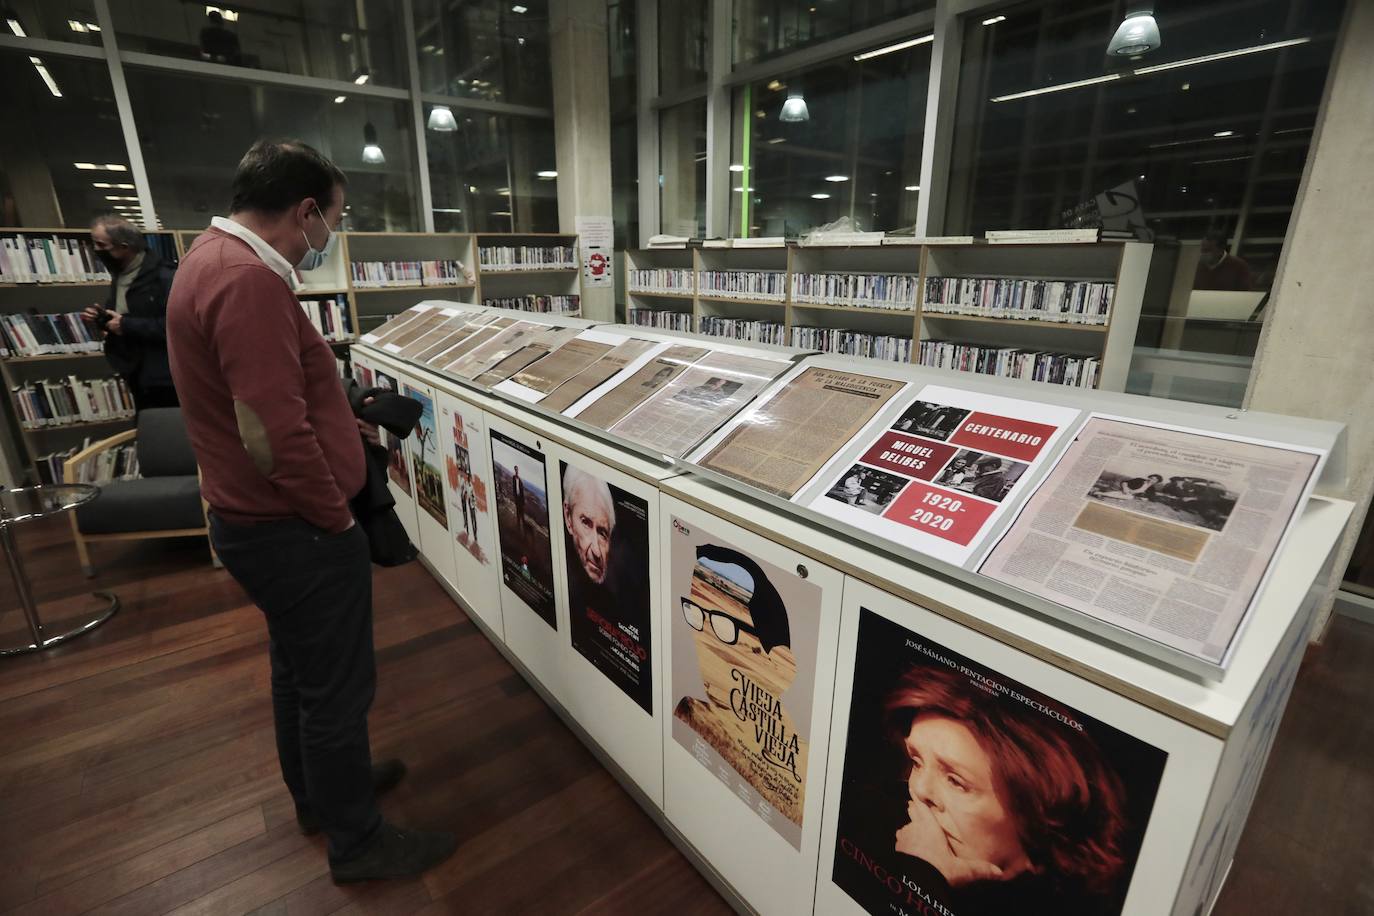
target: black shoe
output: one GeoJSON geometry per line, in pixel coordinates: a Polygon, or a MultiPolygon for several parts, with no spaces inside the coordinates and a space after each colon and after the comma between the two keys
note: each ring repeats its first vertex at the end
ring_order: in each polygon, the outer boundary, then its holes
{"type": "Polygon", "coordinates": [[[456,835],[447,832],[401,829],[383,822],[372,840],[361,854],[343,862],[330,862],[331,877],[335,884],[404,877],[417,875],[442,862],[453,854],[458,845],[456,835]]]}
{"type": "MultiPolygon", "coordinates": [[[[375,797],[379,797],[399,784],[408,771],[403,761],[394,758],[372,765],[372,784],[375,797]]],[[[318,818],[312,810],[298,807],[296,815],[297,822],[302,834],[309,836],[317,834],[321,828],[318,818]]]]}

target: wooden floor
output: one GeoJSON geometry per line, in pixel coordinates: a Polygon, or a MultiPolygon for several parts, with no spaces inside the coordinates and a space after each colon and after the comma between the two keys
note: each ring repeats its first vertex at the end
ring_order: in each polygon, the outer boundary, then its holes
{"type": "MultiPolygon", "coordinates": [[[[119,593],[125,608],[103,629],[46,655],[0,660],[0,913],[61,914],[263,913],[268,914],[386,913],[679,914],[729,912],[722,901],[419,566],[379,572],[375,581],[379,690],[371,719],[375,753],[405,758],[411,774],[381,805],[395,823],[454,829],[462,842],[457,856],[420,879],[340,889],[328,880],[322,841],[300,836],[276,766],[268,699],[264,625],[227,574],[210,569],[201,544],[182,542],[98,548],[99,584],[119,593]]],[[[1340,620],[1325,648],[1309,655],[1219,913],[1374,914],[1374,719],[1366,713],[1374,684],[1374,628],[1340,620]]],[[[42,522],[21,532],[39,595],[72,610],[91,586],[79,577],[66,528],[42,522]]],[[[0,613],[0,644],[21,642],[17,613],[0,613]]],[[[0,585],[0,607],[13,607],[12,588],[0,585]]]]}

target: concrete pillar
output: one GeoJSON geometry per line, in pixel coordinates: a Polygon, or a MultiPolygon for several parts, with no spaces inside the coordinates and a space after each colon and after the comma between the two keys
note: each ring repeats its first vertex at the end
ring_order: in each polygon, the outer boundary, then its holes
{"type": "MultiPolygon", "coordinates": [[[[550,0],[550,36],[560,232],[575,232],[578,216],[612,216],[611,177],[611,137],[609,107],[609,62],[605,0],[550,0]]],[[[582,307],[584,318],[615,321],[614,286],[583,289],[582,307]]]]}
{"type": "Polygon", "coordinates": [[[1314,636],[1325,632],[1333,598],[1354,547],[1374,488],[1374,309],[1374,227],[1367,202],[1374,197],[1374,174],[1367,158],[1374,143],[1374,56],[1366,52],[1374,41],[1374,2],[1348,4],[1345,25],[1339,36],[1327,88],[1277,274],[1246,399],[1248,408],[1338,421],[1347,424],[1348,480],[1344,486],[1325,494],[1357,502],[1352,524],[1341,544],[1314,636]]]}
{"type": "Polygon", "coordinates": [[[39,228],[59,228],[64,226],[64,219],[56,193],[52,175],[47,162],[30,135],[20,131],[0,133],[0,159],[4,164],[18,220],[11,224],[39,228]]]}

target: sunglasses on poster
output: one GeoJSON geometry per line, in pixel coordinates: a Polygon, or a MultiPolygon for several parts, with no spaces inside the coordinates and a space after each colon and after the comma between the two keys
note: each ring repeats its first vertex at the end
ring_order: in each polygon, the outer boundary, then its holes
{"type": "Polygon", "coordinates": [[[687,598],[680,598],[685,621],[696,631],[704,631],[709,618],[711,633],[724,644],[733,645],[737,643],[740,631],[757,636],[757,630],[749,624],[722,611],[702,608],[687,598]]]}

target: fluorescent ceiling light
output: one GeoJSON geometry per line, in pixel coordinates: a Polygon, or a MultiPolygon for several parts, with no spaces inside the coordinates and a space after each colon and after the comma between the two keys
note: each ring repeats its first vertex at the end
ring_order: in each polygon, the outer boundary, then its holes
{"type": "Polygon", "coordinates": [[[744,171],[744,165],[736,163],[729,165],[729,171],[733,173],[738,173],[744,171]]]}
{"type": "Polygon", "coordinates": [[[343,95],[338,95],[333,100],[335,104],[340,104],[346,101],[347,96],[343,95]]]}
{"type": "Polygon", "coordinates": [[[509,187],[503,187],[496,189],[496,193],[501,196],[508,196],[512,193],[509,187]]]}
{"type": "Polygon", "coordinates": [[[86,33],[87,31],[86,26],[82,23],[76,20],[69,20],[67,22],[71,31],[78,33],[86,33]]]}
{"type": "Polygon", "coordinates": [[[555,170],[542,170],[536,173],[537,177],[544,180],[552,180],[558,178],[558,172],[555,170]]]}
{"type": "Polygon", "coordinates": [[[1122,77],[1118,72],[1101,76],[1011,94],[991,98],[990,101],[997,102],[1003,102],[1038,95],[1050,93],[1117,80],[1122,77]]]}
{"type": "Polygon", "coordinates": [[[742,186],[737,186],[732,189],[735,192],[753,192],[755,189],[751,187],[746,188],[742,186]]]}
{"type": "Polygon", "coordinates": [[[779,79],[773,79],[767,84],[766,88],[771,91],[779,91],[786,87],[779,79]]]}
{"type": "Polygon", "coordinates": [[[437,132],[453,132],[457,130],[456,120],[450,108],[442,105],[435,105],[429,114],[427,124],[428,128],[437,132]]]}
{"type": "Polygon", "coordinates": [[[30,56],[29,59],[53,96],[57,98],[62,98],[63,94],[52,76],[40,58],[35,56],[30,56]]]}
{"type": "Polygon", "coordinates": [[[1229,137],[1233,136],[1235,132],[1232,130],[1224,130],[1220,131],[1214,132],[1213,137],[1216,138],[1222,138],[1229,137]]]}
{"type": "Polygon", "coordinates": [[[128,171],[128,166],[121,164],[116,164],[108,163],[103,166],[104,170],[113,171],[124,172],[128,171]]]}
{"type": "Polygon", "coordinates": [[[909,192],[916,192],[920,190],[920,185],[910,185],[905,187],[905,190],[909,192]]]}
{"type": "Polygon", "coordinates": [[[511,7],[512,11],[518,14],[523,14],[527,12],[527,7],[518,4],[511,7]]]}
{"type": "Polygon", "coordinates": [[[6,21],[8,26],[14,35],[21,38],[28,37],[18,20],[9,17],[6,21]]]}
{"type": "Polygon", "coordinates": [[[982,26],[990,26],[1005,21],[1007,17],[1004,15],[999,15],[982,21],[982,26]]]}
{"type": "Polygon", "coordinates": [[[74,165],[77,169],[84,170],[98,170],[100,167],[95,164],[87,162],[75,162],[74,165]]]}
{"type": "Polygon", "coordinates": [[[849,181],[849,176],[843,175],[829,175],[824,178],[828,182],[837,183],[849,181]]]}
{"type": "Polygon", "coordinates": [[[1247,154],[1239,156],[1219,158],[1204,160],[1196,160],[1190,163],[1194,165],[1209,164],[1214,164],[1248,160],[1253,157],[1247,154]]]}
{"type": "Polygon", "coordinates": [[[500,216],[511,217],[511,211],[491,211],[491,215],[500,216]]]}
{"type": "Polygon", "coordinates": [[[1160,71],[1210,62],[1303,44],[1311,41],[1310,37],[1303,37],[1259,45],[1192,58],[1139,68],[1134,71],[1137,75],[1141,75],[1160,71]]]}
{"type": "Polygon", "coordinates": [[[781,137],[774,137],[776,138],[771,138],[766,141],[769,144],[780,144],[786,142],[786,139],[781,137]]]}
{"type": "Polygon", "coordinates": [[[371,75],[365,72],[355,77],[354,82],[357,85],[363,85],[367,83],[371,75]]]}
{"type": "Polygon", "coordinates": [[[919,37],[858,54],[853,57],[853,61],[862,61],[913,47],[925,43],[933,42],[934,38],[933,34],[919,37]]]}
{"type": "Polygon", "coordinates": [[[138,201],[138,197],[132,196],[106,195],[106,200],[115,201],[138,201]]]}
{"type": "Polygon", "coordinates": [[[117,185],[105,182],[94,182],[93,187],[100,189],[110,189],[118,187],[117,185]]]}
{"type": "Polygon", "coordinates": [[[820,192],[809,195],[814,199],[821,200],[829,199],[831,196],[829,193],[820,192]]]}
{"type": "Polygon", "coordinates": [[[463,211],[459,208],[432,208],[432,211],[438,213],[460,213],[463,211]]]}

